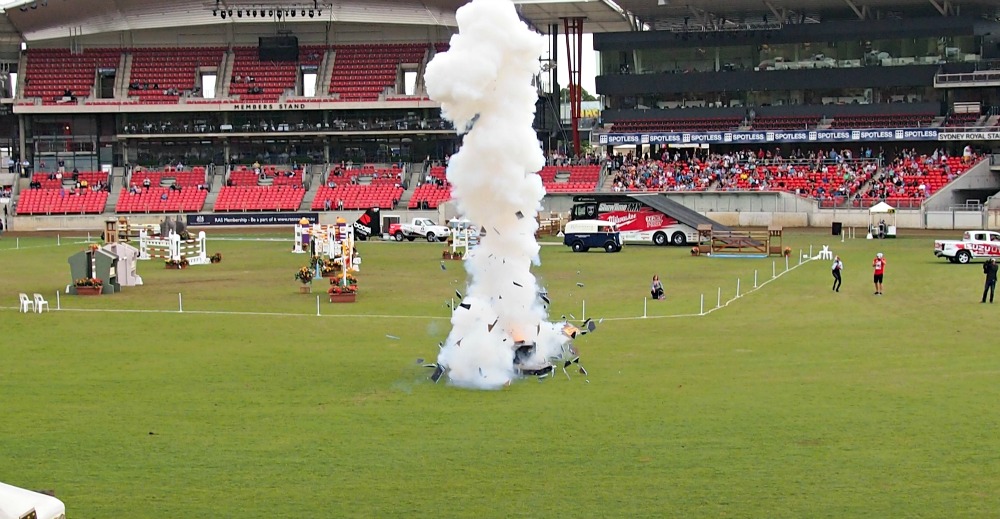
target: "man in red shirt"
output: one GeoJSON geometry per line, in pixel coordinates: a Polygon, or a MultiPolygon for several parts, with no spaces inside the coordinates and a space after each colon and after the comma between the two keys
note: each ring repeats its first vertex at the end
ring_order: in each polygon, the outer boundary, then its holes
{"type": "Polygon", "coordinates": [[[882,291],[883,277],[886,264],[883,254],[879,251],[873,261],[874,275],[875,295],[882,295],[882,291]]]}

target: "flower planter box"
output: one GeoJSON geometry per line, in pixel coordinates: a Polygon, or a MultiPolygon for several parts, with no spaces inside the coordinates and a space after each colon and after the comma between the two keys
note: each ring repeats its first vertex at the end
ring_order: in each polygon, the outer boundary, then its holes
{"type": "Polygon", "coordinates": [[[329,299],[331,303],[352,303],[356,302],[356,293],[343,293],[341,294],[329,294],[329,299]]]}
{"type": "Polygon", "coordinates": [[[309,285],[303,285],[299,287],[299,292],[302,293],[306,294],[311,293],[311,286],[309,285]]]}
{"type": "Polygon", "coordinates": [[[77,286],[76,289],[77,295],[93,296],[97,296],[101,295],[102,287],[98,286],[77,286]]]}

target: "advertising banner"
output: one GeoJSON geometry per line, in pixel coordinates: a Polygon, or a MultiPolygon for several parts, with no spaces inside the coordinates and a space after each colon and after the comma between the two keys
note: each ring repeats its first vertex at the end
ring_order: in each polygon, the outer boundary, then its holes
{"type": "Polygon", "coordinates": [[[319,215],[315,212],[284,212],[282,213],[203,213],[186,215],[188,226],[246,226],[269,225],[281,225],[292,226],[300,222],[302,218],[308,219],[310,223],[319,223],[319,215]]]}
{"type": "Polygon", "coordinates": [[[1000,139],[1000,132],[945,132],[938,128],[889,128],[881,129],[776,130],[689,132],[623,133],[596,134],[596,144],[605,145],[674,144],[739,144],[837,142],[889,142],[955,140],[991,140],[1000,139]]]}

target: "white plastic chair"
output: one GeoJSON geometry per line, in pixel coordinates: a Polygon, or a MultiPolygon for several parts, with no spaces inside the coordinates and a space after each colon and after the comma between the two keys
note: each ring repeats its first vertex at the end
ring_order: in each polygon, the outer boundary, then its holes
{"type": "Polygon", "coordinates": [[[36,312],[41,313],[43,306],[45,309],[50,311],[50,307],[48,301],[45,300],[42,295],[38,293],[33,293],[34,299],[33,304],[36,312]]]}
{"type": "Polygon", "coordinates": [[[822,249],[818,255],[818,259],[833,260],[833,252],[829,249],[828,245],[823,245],[822,249]]]}
{"type": "Polygon", "coordinates": [[[33,300],[29,299],[28,295],[24,293],[19,293],[20,305],[20,312],[26,313],[34,310],[34,305],[33,300]]]}

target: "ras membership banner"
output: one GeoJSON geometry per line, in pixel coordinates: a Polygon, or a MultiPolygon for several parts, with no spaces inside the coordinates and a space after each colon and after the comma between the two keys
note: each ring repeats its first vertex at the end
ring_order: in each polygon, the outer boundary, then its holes
{"type": "Polygon", "coordinates": [[[219,213],[191,214],[186,217],[188,226],[239,226],[278,225],[291,226],[299,223],[304,217],[311,223],[319,223],[319,215],[315,212],[285,212],[281,213],[219,213]]]}

